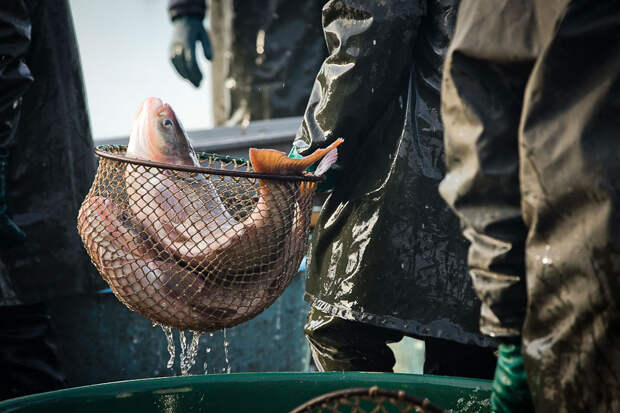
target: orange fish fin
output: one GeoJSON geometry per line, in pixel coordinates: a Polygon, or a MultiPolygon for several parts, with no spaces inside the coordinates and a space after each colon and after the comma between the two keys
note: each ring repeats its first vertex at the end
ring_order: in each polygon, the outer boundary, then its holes
{"type": "Polygon", "coordinates": [[[272,174],[281,173],[278,169],[283,160],[288,156],[283,152],[271,149],[262,149],[250,148],[249,151],[250,161],[255,172],[259,173],[272,174]]]}
{"type": "Polygon", "coordinates": [[[317,150],[310,155],[303,158],[297,159],[290,158],[283,152],[270,149],[261,149],[249,148],[250,160],[254,169],[258,173],[274,173],[284,175],[302,175],[303,171],[326,155],[332,150],[345,141],[342,139],[338,139],[326,148],[317,150]]]}
{"type": "Polygon", "coordinates": [[[332,144],[325,148],[316,150],[311,154],[303,158],[295,160],[297,161],[301,161],[302,164],[306,165],[302,170],[302,171],[311,165],[319,161],[320,160],[334,149],[344,142],[344,139],[338,137],[332,144]]]}

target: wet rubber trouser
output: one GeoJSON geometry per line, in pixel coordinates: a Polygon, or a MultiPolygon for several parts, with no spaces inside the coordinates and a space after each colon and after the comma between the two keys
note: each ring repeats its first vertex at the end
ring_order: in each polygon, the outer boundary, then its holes
{"type": "Polygon", "coordinates": [[[65,379],[56,350],[54,339],[50,324],[50,318],[43,303],[28,305],[0,306],[0,400],[41,392],[54,390],[66,387],[65,379]]]}
{"type": "Polygon", "coordinates": [[[323,7],[323,24],[329,52],[317,76],[301,126],[294,142],[297,152],[304,156],[342,136],[346,142],[338,148],[338,163],[329,172],[335,186],[325,201],[313,233],[305,297],[316,310],[346,319],[402,332],[413,337],[428,337],[483,347],[496,347],[494,341],[479,332],[480,301],[476,296],[466,266],[468,244],[460,232],[458,219],[438,193],[438,186],[444,174],[443,157],[443,127],[439,118],[442,65],[456,19],[458,1],[375,1],[331,0],[323,7]]]}
{"type": "MultiPolygon", "coordinates": [[[[363,371],[392,372],[396,360],[392,351],[386,344],[400,341],[405,335],[400,331],[374,326],[370,324],[347,320],[321,312],[315,309],[311,309],[305,328],[306,337],[309,342],[314,362],[320,371],[363,371]]],[[[493,348],[487,348],[428,337],[414,337],[426,341],[424,374],[482,378],[491,379],[494,373],[496,362],[493,348]]]]}
{"type": "Polygon", "coordinates": [[[0,302],[10,306],[0,306],[0,393],[2,398],[56,389],[65,385],[50,331],[50,318],[43,303],[59,296],[91,291],[105,285],[90,262],[76,230],[77,211],[94,177],[95,164],[78,51],[68,1],[15,0],[0,3],[0,87],[3,105],[7,96],[22,97],[22,104],[12,107],[21,113],[10,117],[19,121],[7,122],[6,111],[0,112],[0,150],[8,151],[7,186],[7,200],[10,216],[27,235],[26,243],[0,248],[0,302]],[[6,63],[16,59],[20,60],[20,70],[7,71],[6,63]]]}
{"type": "MultiPolygon", "coordinates": [[[[34,0],[18,1],[21,11],[16,26],[31,25],[30,38],[23,48],[23,60],[35,80],[28,89],[21,76],[10,76],[0,71],[0,85],[6,89],[24,89],[19,123],[12,127],[14,134],[9,142],[0,142],[0,147],[9,146],[7,177],[7,199],[10,216],[27,235],[27,240],[23,245],[0,249],[0,259],[7,268],[9,281],[22,303],[44,302],[58,296],[94,291],[105,286],[90,261],[76,230],[78,209],[92,182],[96,166],[90,129],[79,56],[68,0],[50,2],[34,0]]],[[[0,37],[3,47],[9,47],[18,40],[12,36],[0,37]]],[[[11,8],[0,5],[0,12],[6,19],[11,8]]]]}
{"type": "Polygon", "coordinates": [[[455,35],[446,62],[442,87],[442,116],[445,127],[447,173],[439,191],[462,219],[465,235],[471,242],[468,261],[475,288],[482,301],[481,326],[484,333],[494,336],[522,337],[525,366],[536,411],[620,411],[620,189],[620,3],[609,1],[522,1],[468,0],[461,2],[455,35]]]}

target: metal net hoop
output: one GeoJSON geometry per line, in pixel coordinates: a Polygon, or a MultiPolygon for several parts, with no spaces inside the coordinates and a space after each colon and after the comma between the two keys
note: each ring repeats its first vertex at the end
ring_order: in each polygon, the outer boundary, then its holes
{"type": "Polygon", "coordinates": [[[270,305],[279,297],[295,275],[307,246],[313,193],[320,178],[309,176],[284,176],[255,173],[247,160],[203,153],[199,154],[201,167],[171,165],[125,157],[126,146],[97,146],[99,163],[94,182],[81,207],[78,218],[78,230],[91,260],[118,299],[131,309],[159,324],[183,330],[206,332],[231,327],[254,317],[270,305]]]}
{"type": "Polygon", "coordinates": [[[358,388],[346,389],[328,393],[322,395],[310,400],[294,409],[289,413],[397,413],[416,412],[433,413],[444,412],[441,409],[431,404],[428,399],[421,399],[408,395],[403,390],[396,391],[378,388],[376,385],[370,388],[358,388]]]}

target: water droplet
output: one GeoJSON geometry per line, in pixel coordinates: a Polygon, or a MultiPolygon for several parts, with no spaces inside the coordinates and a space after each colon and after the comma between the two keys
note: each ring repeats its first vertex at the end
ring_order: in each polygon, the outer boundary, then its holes
{"type": "Polygon", "coordinates": [[[236,83],[235,79],[231,78],[229,78],[225,80],[224,84],[225,88],[229,89],[233,89],[236,87],[236,83]]]}
{"type": "Polygon", "coordinates": [[[373,39],[372,44],[375,45],[376,45],[376,41],[377,40],[373,39]]]}
{"type": "Polygon", "coordinates": [[[261,29],[260,29],[257,34],[256,43],[256,52],[259,56],[265,52],[265,30],[261,29]]]}
{"type": "Polygon", "coordinates": [[[240,125],[241,129],[244,134],[246,130],[250,123],[249,112],[243,118],[240,125]]]}

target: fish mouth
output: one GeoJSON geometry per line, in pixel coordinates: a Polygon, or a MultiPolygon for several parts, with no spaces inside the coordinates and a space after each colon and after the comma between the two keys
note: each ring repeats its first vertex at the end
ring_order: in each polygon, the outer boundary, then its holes
{"type": "Polygon", "coordinates": [[[165,117],[176,121],[176,117],[174,111],[168,103],[164,103],[160,98],[150,97],[143,100],[138,110],[138,116],[142,113],[151,114],[157,117],[165,117]]]}
{"type": "Polygon", "coordinates": [[[155,108],[155,112],[156,116],[159,116],[169,118],[174,120],[176,118],[174,112],[170,106],[170,105],[166,103],[162,103],[161,106],[159,106],[155,108]]]}
{"type": "Polygon", "coordinates": [[[145,110],[149,111],[152,110],[156,110],[160,108],[160,107],[164,105],[163,101],[161,99],[154,97],[150,97],[143,100],[138,110],[138,114],[139,113],[145,110]]]}

